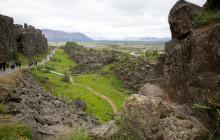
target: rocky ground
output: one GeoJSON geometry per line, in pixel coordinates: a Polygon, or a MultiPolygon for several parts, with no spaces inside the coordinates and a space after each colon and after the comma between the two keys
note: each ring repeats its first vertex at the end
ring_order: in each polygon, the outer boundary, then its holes
{"type": "Polygon", "coordinates": [[[1,103],[4,99],[5,114],[10,114],[14,117],[6,120],[0,120],[1,123],[9,122],[20,121],[31,128],[33,130],[35,139],[43,139],[55,135],[60,134],[64,131],[70,130],[76,128],[81,127],[85,129],[90,129],[95,126],[99,124],[98,118],[92,115],[86,115],[84,111],[80,109],[84,106],[79,98],[78,100],[71,102],[66,102],[62,97],[54,96],[47,91],[46,91],[32,78],[28,72],[24,72],[19,76],[15,77],[16,81],[16,85],[6,86],[1,86],[0,89],[1,94],[0,99],[1,103]]]}

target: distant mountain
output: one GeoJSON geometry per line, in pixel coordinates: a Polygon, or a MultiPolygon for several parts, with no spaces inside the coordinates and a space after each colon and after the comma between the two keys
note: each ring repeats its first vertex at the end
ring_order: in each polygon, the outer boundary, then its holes
{"type": "Polygon", "coordinates": [[[62,31],[54,30],[46,29],[42,29],[43,34],[45,34],[45,37],[49,40],[47,41],[58,42],[65,42],[69,41],[80,42],[90,42],[95,41],[93,40],[87,36],[82,33],[77,32],[75,33],[70,33],[62,31]]]}
{"type": "Polygon", "coordinates": [[[126,38],[122,40],[127,41],[136,41],[151,42],[166,42],[171,40],[171,38],[169,37],[162,38],[150,37],[144,37],[140,38],[126,38]]]}

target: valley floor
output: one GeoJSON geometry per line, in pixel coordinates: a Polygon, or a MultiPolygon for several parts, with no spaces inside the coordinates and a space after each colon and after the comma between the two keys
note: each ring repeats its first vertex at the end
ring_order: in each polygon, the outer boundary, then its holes
{"type": "Polygon", "coordinates": [[[64,53],[64,49],[57,49],[55,54],[54,54],[52,59],[41,66],[32,68],[30,72],[32,73],[33,77],[39,81],[44,88],[49,91],[56,96],[60,96],[64,97],[67,101],[71,101],[77,99],[75,98],[80,98],[84,100],[87,104],[87,108],[85,111],[89,114],[93,114],[98,117],[100,121],[109,121],[111,118],[111,114],[116,113],[116,112],[120,113],[124,99],[129,96],[124,92],[120,92],[123,91],[131,92],[123,88],[120,82],[113,74],[110,70],[109,65],[103,67],[100,71],[105,72],[105,74],[101,74],[90,72],[85,73],[81,75],[70,77],[75,81],[75,85],[69,82],[62,81],[62,76],[53,74],[49,71],[54,71],[62,74],[66,74],[70,75],[69,68],[75,65],[77,65],[74,61],[70,60],[68,55],[64,53]],[[43,67],[47,71],[42,70],[43,67]],[[94,94],[94,92],[100,94],[94,94]],[[109,105],[109,101],[111,102],[109,105]]]}

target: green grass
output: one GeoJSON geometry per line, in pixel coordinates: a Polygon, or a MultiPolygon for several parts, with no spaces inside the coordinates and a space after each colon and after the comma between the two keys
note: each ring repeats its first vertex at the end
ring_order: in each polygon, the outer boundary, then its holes
{"type": "Polygon", "coordinates": [[[220,11],[219,9],[215,9],[213,10],[202,10],[201,14],[200,12],[195,18],[194,16],[194,27],[196,27],[196,28],[201,26],[209,24],[211,21],[220,22],[220,11]]]}
{"type": "MultiPolygon", "coordinates": [[[[113,74],[110,73],[105,76],[104,76],[97,74],[85,74],[75,77],[72,78],[78,83],[86,85],[90,87],[104,95],[108,96],[115,104],[118,110],[118,112],[121,112],[122,105],[125,98],[129,96],[126,93],[118,91],[118,89],[124,89],[122,84],[121,83],[113,74]]],[[[109,71],[110,66],[105,66],[103,69],[103,71],[109,71]]]]}
{"type": "Polygon", "coordinates": [[[71,83],[69,83],[61,81],[62,76],[57,75],[50,73],[43,73],[43,71],[38,71],[37,68],[32,68],[31,72],[34,77],[39,81],[44,88],[44,89],[48,90],[52,89],[54,91],[50,93],[54,94],[56,96],[60,96],[64,97],[68,102],[68,100],[71,101],[70,99],[74,100],[77,98],[81,98],[86,101],[87,105],[86,113],[92,114],[90,113],[92,113],[99,117],[100,121],[106,121],[110,120],[110,115],[109,117],[108,113],[112,113],[112,109],[110,105],[100,97],[91,92],[84,87],[74,85],[71,83]],[[49,81],[43,79],[45,77],[49,78],[49,81]]]}
{"type": "MultiPolygon", "coordinates": [[[[70,74],[69,69],[72,65],[73,66],[77,64],[72,60],[69,59],[69,55],[64,52],[64,49],[57,49],[55,54],[54,54],[52,58],[53,61],[50,61],[43,64],[43,66],[52,68],[53,70],[51,71],[55,71],[60,73],[64,73],[66,70],[68,74],[70,74]]],[[[50,70],[49,68],[48,70],[50,70]]]]}
{"type": "Polygon", "coordinates": [[[50,54],[51,50],[52,49],[48,48],[48,52],[47,53],[37,54],[39,55],[35,55],[29,60],[34,60],[38,62],[41,62],[50,54]]]}
{"type": "Polygon", "coordinates": [[[3,140],[15,140],[20,139],[33,140],[33,133],[31,129],[31,128],[28,127],[19,122],[16,122],[18,123],[4,125],[0,125],[0,139],[3,140]]]}
{"type": "MultiPolygon", "coordinates": [[[[74,85],[68,82],[62,81],[62,76],[57,75],[44,71],[42,71],[40,67],[30,69],[32,74],[41,84],[46,90],[53,91],[52,93],[56,96],[60,96],[64,97],[68,100],[72,99],[73,101],[77,98],[81,98],[86,101],[87,105],[86,113],[90,114],[92,113],[99,117],[101,121],[107,121],[111,119],[109,113],[113,113],[113,111],[109,103],[108,103],[100,97],[91,92],[87,89],[85,87],[74,85]]],[[[89,86],[95,90],[111,98],[116,105],[119,112],[121,111],[122,106],[124,99],[129,96],[125,93],[119,92],[118,89],[123,89],[123,87],[119,80],[112,74],[107,74],[106,76],[102,76],[97,74],[92,74],[88,73],[74,78],[77,82],[82,83],[85,85],[89,86]]],[[[55,71],[60,73],[64,73],[69,70],[70,67],[76,65],[75,61],[70,60],[68,55],[64,51],[63,49],[57,49],[53,57],[53,61],[50,61],[43,64],[46,69],[55,71]]],[[[110,72],[110,65],[106,65],[101,71],[110,72]]]]}

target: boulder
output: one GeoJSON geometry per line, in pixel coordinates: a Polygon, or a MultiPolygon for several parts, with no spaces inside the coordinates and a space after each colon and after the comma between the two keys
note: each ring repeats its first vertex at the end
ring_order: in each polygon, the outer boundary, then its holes
{"type": "Polygon", "coordinates": [[[180,0],[174,5],[169,14],[168,21],[170,25],[170,29],[172,34],[172,39],[176,38],[177,39],[181,39],[187,37],[190,33],[192,29],[193,25],[193,18],[201,11],[201,7],[198,6],[189,2],[182,0],[180,0]]]}
{"type": "Polygon", "coordinates": [[[118,132],[118,128],[115,124],[114,121],[112,121],[104,123],[99,126],[92,128],[90,132],[90,135],[95,138],[108,138],[114,135],[118,132]]]}
{"type": "Polygon", "coordinates": [[[12,97],[12,92],[11,92],[8,90],[2,87],[0,87],[0,94],[1,92],[0,97],[0,105],[2,102],[6,102],[9,101],[12,97]]]}
{"type": "Polygon", "coordinates": [[[136,94],[129,97],[125,99],[123,106],[121,115],[122,119],[121,129],[124,131],[128,131],[137,135],[139,139],[147,140],[152,139],[196,139],[205,140],[207,135],[207,129],[195,118],[187,115],[178,109],[174,106],[168,103],[153,97],[154,96],[148,97],[141,95],[136,94]]]}
{"type": "Polygon", "coordinates": [[[86,103],[83,99],[79,98],[76,98],[74,101],[74,103],[76,107],[81,109],[84,110],[87,108],[87,104],[86,103]]]}

